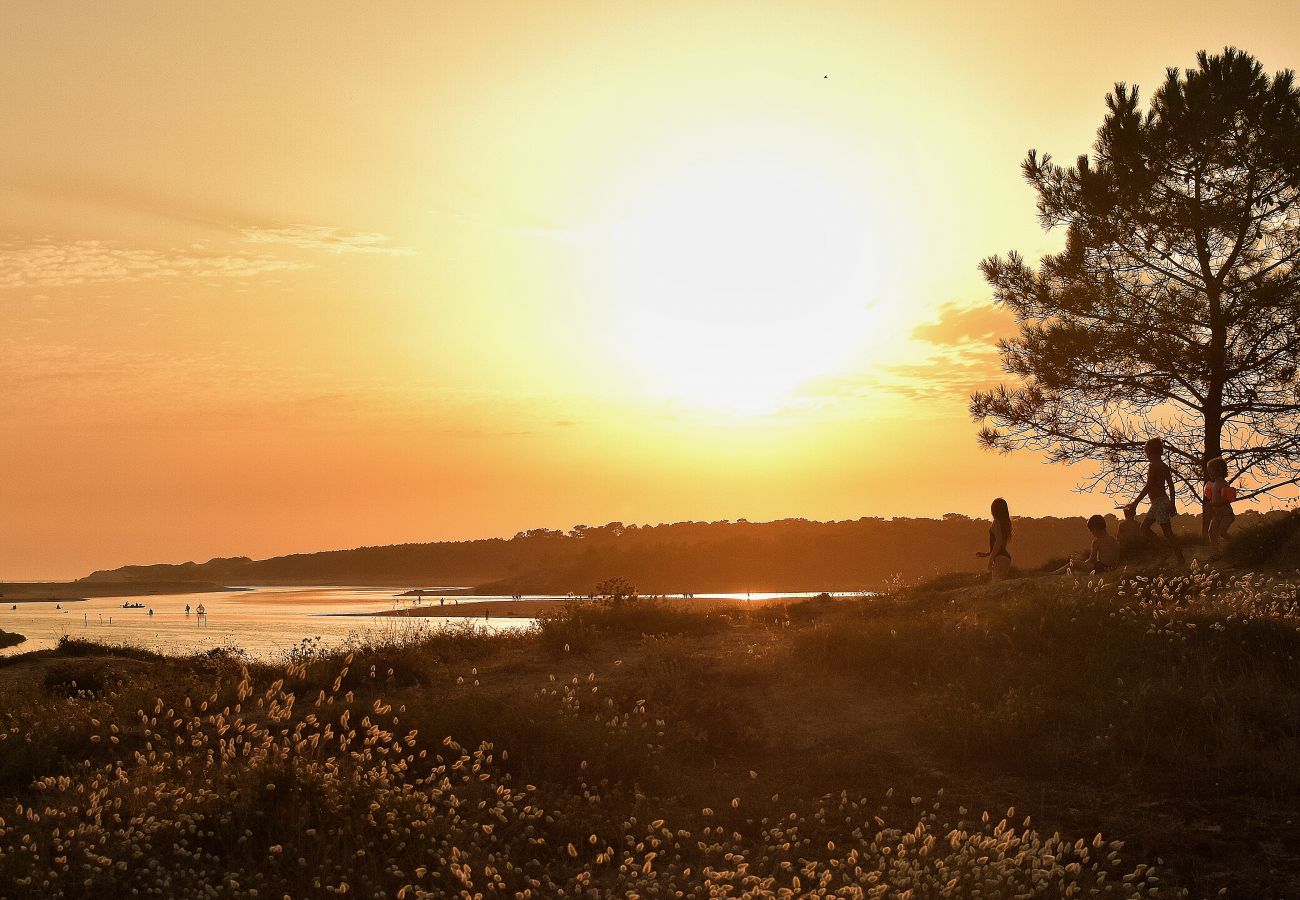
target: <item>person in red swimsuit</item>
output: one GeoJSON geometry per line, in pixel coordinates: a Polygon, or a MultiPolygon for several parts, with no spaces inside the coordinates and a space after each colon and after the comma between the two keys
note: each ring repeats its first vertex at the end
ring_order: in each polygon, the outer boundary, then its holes
{"type": "Polygon", "coordinates": [[[1235,519],[1235,512],[1231,506],[1237,495],[1236,489],[1228,483],[1227,477],[1228,471],[1226,461],[1221,457],[1216,457],[1206,464],[1207,480],[1204,494],[1209,524],[1207,535],[1212,546],[1218,547],[1226,543],[1229,530],[1235,519]]]}

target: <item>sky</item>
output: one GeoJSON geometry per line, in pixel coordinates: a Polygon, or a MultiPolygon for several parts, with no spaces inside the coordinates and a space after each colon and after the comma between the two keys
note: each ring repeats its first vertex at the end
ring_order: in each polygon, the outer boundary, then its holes
{"type": "Polygon", "coordinates": [[[119,565],[500,535],[580,523],[985,514],[991,497],[1006,496],[1015,515],[1073,515],[1111,509],[1114,500],[1073,491],[1084,473],[980,450],[966,404],[971,391],[1000,381],[995,341],[1015,331],[977,272],[981,258],[1016,249],[1032,260],[1060,248],[1061,235],[1042,232],[1018,166],[1030,147],[1070,160],[1089,149],[1115,81],[1155,87],[1168,66],[1193,66],[1197,50],[1242,46],[1271,70],[1300,67],[1300,21],[1290,3],[1098,2],[1079,13],[1035,3],[835,2],[118,3],[6,2],[0,6],[0,580],[72,577],[119,565]]]}

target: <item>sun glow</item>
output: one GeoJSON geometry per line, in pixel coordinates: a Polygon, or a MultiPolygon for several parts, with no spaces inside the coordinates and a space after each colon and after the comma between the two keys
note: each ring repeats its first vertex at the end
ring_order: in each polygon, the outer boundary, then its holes
{"type": "Polygon", "coordinates": [[[807,155],[748,155],[744,151],[724,153],[725,161],[697,163],[658,177],[615,228],[610,257],[619,307],[621,341],[649,393],[714,411],[747,414],[769,412],[782,406],[805,381],[846,368],[883,337],[877,261],[872,255],[878,236],[870,201],[845,189],[844,174],[807,155]]]}

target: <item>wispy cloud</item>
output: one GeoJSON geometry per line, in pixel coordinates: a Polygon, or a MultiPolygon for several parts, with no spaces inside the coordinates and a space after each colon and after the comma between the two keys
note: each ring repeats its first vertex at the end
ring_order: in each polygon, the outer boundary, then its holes
{"type": "Polygon", "coordinates": [[[974,344],[987,347],[994,344],[998,336],[1014,331],[1015,322],[1013,316],[1004,310],[988,305],[966,306],[950,302],[941,307],[936,321],[919,325],[912,332],[913,337],[938,346],[961,346],[974,344]]]}
{"type": "Polygon", "coordinates": [[[363,232],[348,232],[331,226],[300,224],[292,224],[281,227],[249,227],[240,229],[241,236],[250,243],[287,246],[302,250],[327,252],[337,254],[373,254],[403,256],[413,255],[415,251],[409,248],[393,245],[391,238],[384,234],[363,232]]]}
{"type": "Polygon", "coordinates": [[[932,403],[946,409],[955,403],[964,403],[973,391],[990,387],[1004,378],[996,342],[998,337],[1015,332],[1014,318],[1004,311],[987,305],[970,306],[950,302],[939,309],[935,320],[916,326],[910,335],[917,351],[912,362],[881,365],[870,371],[822,378],[805,385],[802,395],[814,401],[867,400],[884,395],[892,395],[920,403],[932,403]]]}
{"type": "Polygon", "coordinates": [[[311,268],[307,263],[254,253],[208,254],[187,250],[163,250],[128,248],[109,241],[88,240],[59,242],[44,238],[22,243],[0,243],[0,288],[60,287],[96,283],[219,277],[246,278],[270,272],[311,268]]]}

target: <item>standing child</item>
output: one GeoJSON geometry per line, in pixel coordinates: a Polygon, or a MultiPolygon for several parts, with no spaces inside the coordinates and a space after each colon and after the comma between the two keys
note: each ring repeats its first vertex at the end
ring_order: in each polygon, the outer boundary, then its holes
{"type": "Polygon", "coordinates": [[[1217,457],[1206,463],[1207,481],[1205,488],[1205,499],[1208,523],[1207,535],[1211,546],[1222,546],[1227,541],[1227,533],[1236,517],[1231,503],[1236,499],[1236,489],[1227,482],[1227,462],[1221,457],[1217,457]]]}
{"type": "Polygon", "coordinates": [[[1152,438],[1145,443],[1144,452],[1149,462],[1145,486],[1128,507],[1135,510],[1143,497],[1149,497],[1150,505],[1142,526],[1145,532],[1154,540],[1153,525],[1159,524],[1167,547],[1174,555],[1180,565],[1185,566],[1186,562],[1172,531],[1172,517],[1176,514],[1175,499],[1175,487],[1170,467],[1163,460],[1164,445],[1160,438],[1152,438]]]}

